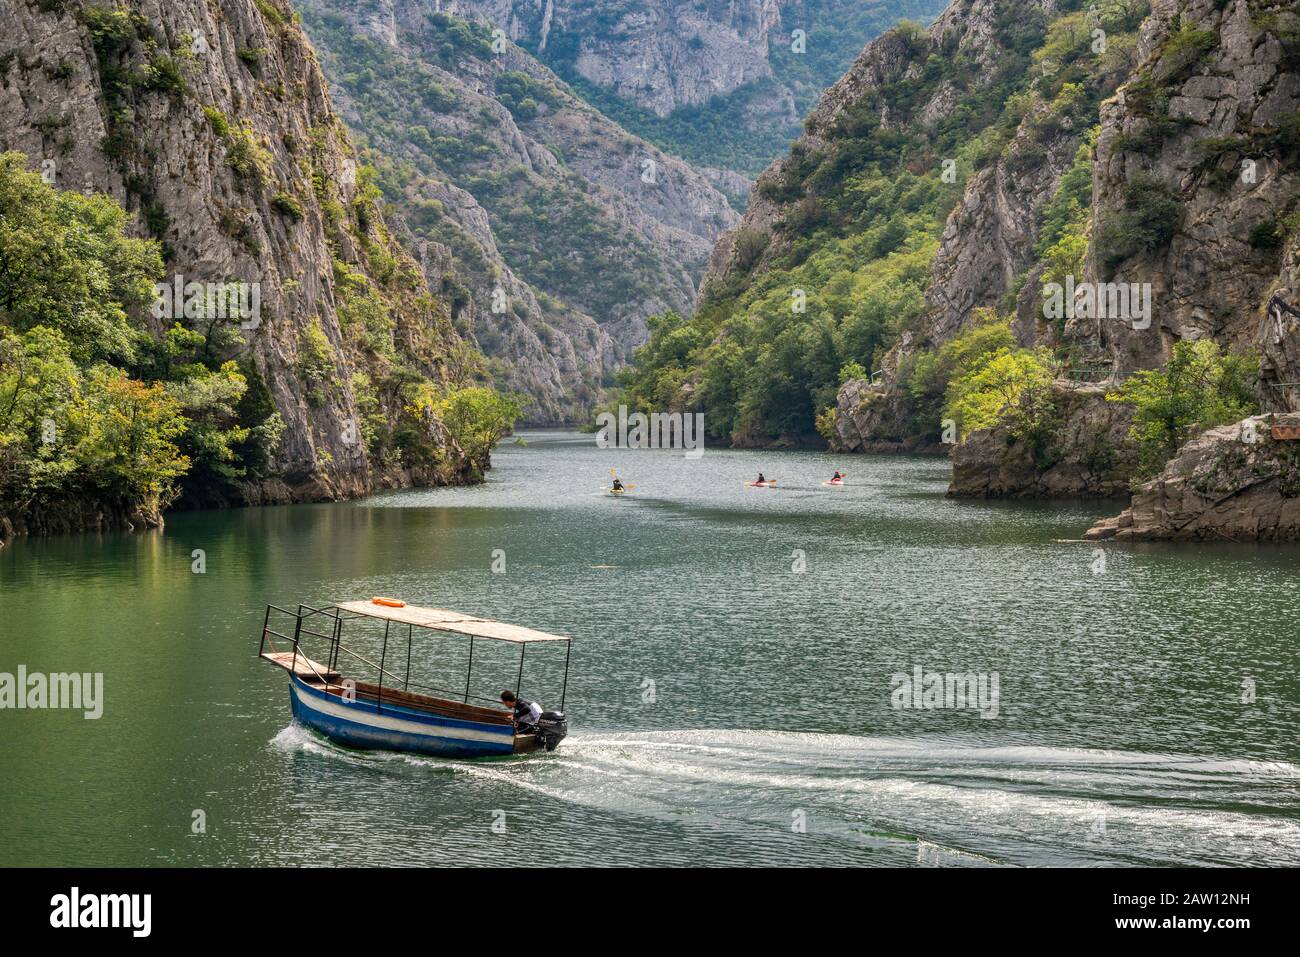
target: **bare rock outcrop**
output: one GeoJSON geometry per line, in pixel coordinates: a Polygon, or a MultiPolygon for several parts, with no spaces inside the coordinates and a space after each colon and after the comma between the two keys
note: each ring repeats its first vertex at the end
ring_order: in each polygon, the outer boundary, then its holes
{"type": "Polygon", "coordinates": [[[975,308],[997,305],[1019,276],[1034,263],[1042,208],[1055,191],[1078,150],[1081,130],[1067,127],[1045,138],[1037,129],[1052,111],[1041,103],[1020,125],[1003,159],[990,165],[972,176],[958,205],[949,216],[932,268],[932,281],[926,296],[929,308],[923,320],[922,341],[932,346],[941,345],[967,328],[975,308]]]}
{"type": "Polygon", "coordinates": [[[1134,493],[1130,507],[1117,517],[1101,521],[1086,533],[1088,540],[1143,541],[1300,541],[1300,413],[1257,416],[1208,431],[1185,445],[1161,473],[1134,493]]]}
{"type": "Polygon", "coordinates": [[[1077,497],[1118,497],[1127,494],[1136,452],[1127,435],[1132,419],[1131,406],[1106,400],[1108,384],[1081,384],[1059,381],[1053,383],[1052,398],[1059,424],[1045,449],[1035,450],[1002,428],[979,431],[952,449],[953,479],[947,494],[958,498],[1077,497]]]}
{"type": "Polygon", "coordinates": [[[942,454],[948,450],[939,441],[939,436],[913,436],[907,427],[904,415],[893,395],[864,379],[851,379],[843,384],[838,392],[834,434],[829,441],[831,451],[854,453],[919,453],[942,454]]]}

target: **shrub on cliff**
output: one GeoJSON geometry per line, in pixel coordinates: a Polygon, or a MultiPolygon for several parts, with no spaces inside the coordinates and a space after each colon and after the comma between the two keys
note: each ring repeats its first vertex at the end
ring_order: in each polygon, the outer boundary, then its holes
{"type": "Polygon", "coordinates": [[[422,389],[407,411],[415,415],[430,414],[442,422],[452,437],[464,452],[474,468],[480,470],[488,468],[490,452],[500,439],[511,431],[523,411],[519,400],[486,387],[470,386],[439,395],[432,389],[422,389]]]}
{"type": "Polygon", "coordinates": [[[1002,348],[980,357],[968,372],[953,381],[949,388],[945,413],[957,424],[959,435],[964,437],[975,431],[1005,427],[1011,436],[1030,445],[1037,461],[1042,461],[1048,449],[1055,424],[1055,411],[1051,396],[1052,368],[1050,356],[1043,351],[1002,348]]]}
{"type": "Polygon", "coordinates": [[[1185,209],[1182,198],[1175,189],[1153,174],[1141,173],[1132,177],[1123,188],[1123,205],[1121,209],[1109,212],[1101,218],[1095,245],[1105,274],[1110,277],[1119,265],[1131,258],[1155,253],[1165,249],[1184,221],[1185,209]]]}
{"type": "Polygon", "coordinates": [[[1185,442],[1207,429],[1237,421],[1259,411],[1253,383],[1258,372],[1258,359],[1252,356],[1223,353],[1212,339],[1177,343],[1164,369],[1139,371],[1116,392],[1108,394],[1107,400],[1132,404],[1136,410],[1130,436],[1138,445],[1138,477],[1145,478],[1158,473],[1185,442]]]}
{"type": "Polygon", "coordinates": [[[899,375],[913,407],[913,425],[918,433],[933,434],[939,431],[944,413],[944,405],[952,385],[999,351],[1012,349],[1016,344],[1008,322],[989,310],[976,310],[973,327],[946,343],[936,352],[917,353],[906,362],[899,375]]]}

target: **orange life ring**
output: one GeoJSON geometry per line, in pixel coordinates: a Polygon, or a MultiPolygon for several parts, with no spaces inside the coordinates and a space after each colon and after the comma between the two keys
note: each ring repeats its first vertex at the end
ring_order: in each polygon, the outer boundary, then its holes
{"type": "Polygon", "coordinates": [[[406,603],[400,600],[390,598],[378,597],[374,597],[371,602],[377,605],[396,608],[400,608],[405,607],[406,603]]]}

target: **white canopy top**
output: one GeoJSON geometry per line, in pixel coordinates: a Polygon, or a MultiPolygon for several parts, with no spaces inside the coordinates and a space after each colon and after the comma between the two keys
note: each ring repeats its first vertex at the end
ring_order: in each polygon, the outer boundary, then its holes
{"type": "Polygon", "coordinates": [[[372,600],[337,602],[336,607],[344,611],[417,627],[517,643],[556,641],[570,641],[568,637],[545,633],[521,626],[473,616],[449,610],[406,605],[399,607],[377,604],[372,600]]]}

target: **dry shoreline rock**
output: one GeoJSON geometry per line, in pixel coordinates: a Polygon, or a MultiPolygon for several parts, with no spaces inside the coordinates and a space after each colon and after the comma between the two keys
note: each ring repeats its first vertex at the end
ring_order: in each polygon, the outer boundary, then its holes
{"type": "Polygon", "coordinates": [[[1145,541],[1250,541],[1279,542],[1300,540],[1300,413],[1256,416],[1205,432],[1185,445],[1159,475],[1134,493],[1131,506],[1118,516],[1098,522],[1085,536],[1086,540],[1145,541]]]}

